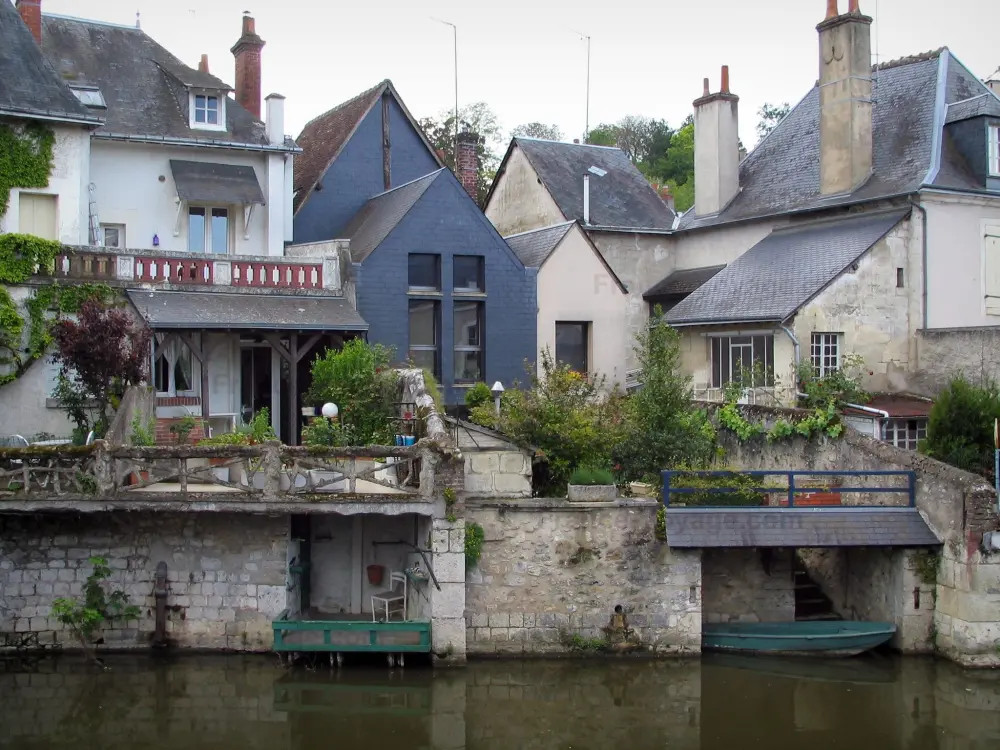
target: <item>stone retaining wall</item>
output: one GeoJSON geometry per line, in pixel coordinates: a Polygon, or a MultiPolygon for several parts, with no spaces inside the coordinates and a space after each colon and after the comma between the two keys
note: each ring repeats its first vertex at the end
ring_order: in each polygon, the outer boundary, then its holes
{"type": "Polygon", "coordinates": [[[749,549],[706,549],[702,551],[703,612],[705,622],[781,622],[795,620],[795,605],[792,550],[786,549],[749,549]]]}
{"type": "Polygon", "coordinates": [[[481,524],[486,535],[480,563],[466,574],[466,643],[469,654],[537,654],[570,652],[582,645],[581,639],[602,639],[616,606],[620,605],[633,632],[633,644],[643,650],[661,654],[699,653],[701,628],[701,551],[672,550],[655,538],[654,527],[658,504],[654,501],[619,501],[612,503],[570,505],[560,500],[523,500],[508,504],[502,501],[468,501],[466,519],[481,524]]]}

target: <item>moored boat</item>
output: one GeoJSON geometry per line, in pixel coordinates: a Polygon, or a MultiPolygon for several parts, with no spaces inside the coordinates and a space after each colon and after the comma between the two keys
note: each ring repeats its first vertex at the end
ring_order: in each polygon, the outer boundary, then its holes
{"type": "Polygon", "coordinates": [[[702,629],[702,650],[711,650],[782,655],[839,656],[853,656],[875,648],[889,641],[896,632],[896,625],[892,623],[856,621],[799,621],[791,622],[729,623],[705,623],[702,629]]]}

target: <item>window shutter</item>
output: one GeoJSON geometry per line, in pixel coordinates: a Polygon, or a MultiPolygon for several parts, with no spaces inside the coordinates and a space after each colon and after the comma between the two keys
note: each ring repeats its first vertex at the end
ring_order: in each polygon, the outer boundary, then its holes
{"type": "Polygon", "coordinates": [[[1000,316],[1000,228],[989,227],[984,239],[984,276],[985,310],[986,314],[1000,316]]]}

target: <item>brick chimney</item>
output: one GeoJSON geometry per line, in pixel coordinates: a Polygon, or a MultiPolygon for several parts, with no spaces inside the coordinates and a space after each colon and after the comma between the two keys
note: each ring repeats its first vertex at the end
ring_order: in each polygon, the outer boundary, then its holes
{"type": "Polygon", "coordinates": [[[738,97],[729,90],[729,66],[722,66],[720,92],[710,94],[709,79],[704,79],[703,95],[694,101],[695,157],[695,214],[699,216],[719,213],[739,191],[739,172],[738,97]]]}
{"type": "Polygon", "coordinates": [[[465,130],[458,135],[456,154],[456,174],[463,187],[474,200],[478,201],[478,159],[477,148],[479,140],[478,134],[465,130]]]}
{"type": "Polygon", "coordinates": [[[208,73],[211,71],[209,70],[208,55],[206,54],[202,54],[198,67],[198,71],[202,73],[208,73]]]}
{"type": "Polygon", "coordinates": [[[848,12],[840,15],[837,0],[827,0],[827,16],[817,27],[819,38],[820,152],[820,193],[826,195],[850,192],[866,181],[871,173],[873,161],[871,52],[870,27],[873,19],[860,13],[859,0],[849,0],[848,12]]]}
{"type": "Polygon", "coordinates": [[[662,185],[657,187],[657,191],[661,199],[668,208],[673,212],[675,212],[675,203],[671,188],[667,185],[662,185]]]}
{"type": "Polygon", "coordinates": [[[265,43],[255,32],[255,19],[248,12],[244,12],[242,23],[242,35],[231,50],[235,58],[236,100],[257,119],[261,119],[261,98],[262,94],[261,73],[261,51],[265,43]]]}
{"type": "Polygon", "coordinates": [[[42,21],[41,0],[16,0],[16,8],[19,13],[22,20],[31,32],[37,43],[41,45],[42,39],[42,21]]]}

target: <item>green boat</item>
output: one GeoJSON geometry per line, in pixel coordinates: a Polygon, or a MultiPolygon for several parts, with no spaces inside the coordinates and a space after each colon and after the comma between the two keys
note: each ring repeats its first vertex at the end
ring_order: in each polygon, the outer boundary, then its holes
{"type": "Polygon", "coordinates": [[[795,622],[727,623],[705,623],[702,628],[702,650],[713,650],[793,656],[854,656],[877,647],[889,641],[896,632],[896,624],[881,622],[847,621],[801,621],[795,622]]]}

